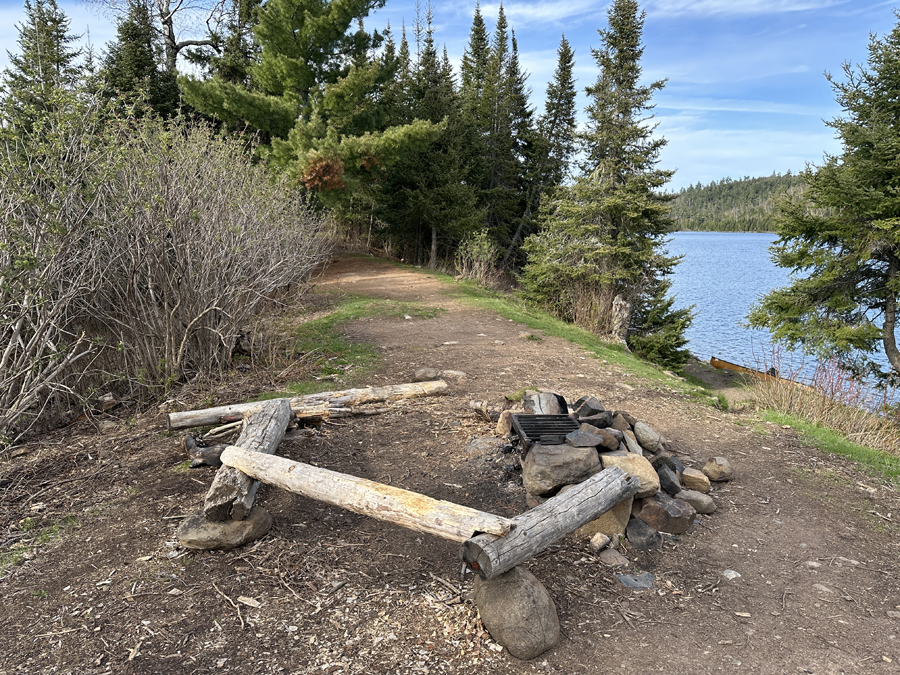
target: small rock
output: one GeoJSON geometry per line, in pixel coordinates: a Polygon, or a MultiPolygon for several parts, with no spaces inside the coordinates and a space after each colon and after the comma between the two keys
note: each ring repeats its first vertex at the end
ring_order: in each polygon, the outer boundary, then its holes
{"type": "Polygon", "coordinates": [[[98,425],[98,431],[101,433],[107,433],[116,430],[119,426],[117,422],[112,421],[108,420],[103,420],[98,425]]]}
{"type": "Polygon", "coordinates": [[[431,381],[439,379],[439,371],[433,368],[427,367],[416,369],[413,377],[413,381],[418,382],[431,381]]]}
{"type": "Polygon", "coordinates": [[[517,337],[520,339],[531,340],[536,340],[540,339],[532,333],[524,331],[519,332],[517,337]]]}
{"type": "Polygon", "coordinates": [[[659,476],[661,489],[670,495],[673,496],[682,491],[682,487],[679,481],[677,474],[668,466],[664,464],[657,468],[657,475],[659,476]]]}
{"type": "Polygon", "coordinates": [[[557,643],[560,635],[560,628],[556,607],[545,587],[525,567],[519,566],[490,580],[475,579],[475,602],[484,625],[494,640],[508,649],[511,655],[522,660],[533,659],[557,643]]]}
{"type": "Polygon", "coordinates": [[[563,485],[576,483],[590,475],[600,464],[599,456],[595,448],[575,448],[568,445],[548,445],[535,444],[527,454],[523,467],[523,483],[526,491],[534,495],[544,495],[563,485]]]}
{"type": "Polygon", "coordinates": [[[238,521],[230,520],[215,522],[207,520],[202,512],[191,516],[184,520],[176,531],[176,536],[183,547],[198,550],[230,550],[260,538],[267,533],[272,524],[271,515],[262,507],[254,506],[246,519],[238,521]]]}
{"type": "Polygon", "coordinates": [[[692,506],[698,514],[711,514],[715,512],[717,507],[713,499],[707,494],[693,490],[683,490],[673,495],[675,498],[686,502],[692,506]]]}
{"type": "Polygon", "coordinates": [[[834,590],[828,587],[823,584],[818,583],[813,585],[814,589],[827,594],[835,594],[834,590]]]}
{"type": "Polygon", "coordinates": [[[733,480],[734,474],[730,461],[723,457],[712,457],[702,469],[703,474],[709,478],[712,482],[721,482],[733,480]]]}
{"type": "Polygon", "coordinates": [[[637,575],[631,574],[615,574],[615,576],[619,582],[623,584],[626,588],[639,590],[644,589],[652,589],[654,578],[653,574],[649,572],[643,572],[637,575]]]}
{"type": "Polygon", "coordinates": [[[660,533],[644,521],[638,518],[631,518],[626,529],[626,537],[631,545],[638,550],[647,551],[659,548],[662,543],[662,537],[660,533]]]}
{"type": "Polygon", "coordinates": [[[610,537],[603,533],[599,532],[590,539],[589,545],[592,550],[597,551],[602,551],[608,547],[611,541],[610,537]]]}
{"type": "Polygon", "coordinates": [[[500,452],[505,444],[504,441],[494,436],[477,436],[471,438],[467,444],[464,450],[466,454],[490,454],[500,452]]]}
{"type": "Polygon", "coordinates": [[[534,508],[547,501],[548,497],[536,496],[530,493],[526,492],[526,506],[529,508],[534,508]]]}
{"type": "Polygon", "coordinates": [[[634,432],[628,430],[623,431],[624,438],[624,442],[629,452],[639,455],[643,455],[642,449],[635,437],[634,432]]]}
{"type": "Polygon", "coordinates": [[[688,530],[696,514],[694,508],[685,501],[673,498],[664,493],[658,493],[651,497],[641,500],[636,500],[633,510],[633,514],[658,531],[674,534],[682,534],[688,530]]]}
{"type": "Polygon", "coordinates": [[[601,563],[610,567],[626,566],[630,564],[630,562],[624,555],[614,549],[608,548],[599,553],[598,558],[601,563]]]}
{"type": "Polygon", "coordinates": [[[734,570],[726,569],[722,573],[725,578],[729,580],[734,580],[741,577],[742,575],[734,570]]]}
{"type": "Polygon", "coordinates": [[[886,613],[889,618],[896,619],[900,619],[900,612],[896,611],[892,611],[890,610],[886,613]]]}
{"type": "Polygon", "coordinates": [[[508,436],[512,431],[512,414],[509,410],[501,411],[495,430],[495,435],[503,437],[508,436]]]}
{"type": "Polygon", "coordinates": [[[440,377],[444,379],[451,379],[462,380],[468,376],[465,372],[457,370],[442,370],[439,374],[440,377]]]}
{"type": "Polygon", "coordinates": [[[640,482],[640,487],[634,499],[648,497],[658,492],[660,487],[658,475],[648,460],[641,456],[630,453],[624,457],[607,454],[602,455],[602,464],[604,469],[610,466],[618,466],[627,474],[637,477],[640,482]]]}
{"type": "Polygon", "coordinates": [[[636,422],[634,425],[634,433],[638,442],[643,449],[650,453],[655,453],[660,449],[659,447],[661,438],[659,434],[644,422],[636,422]]]}
{"type": "Polygon", "coordinates": [[[596,398],[592,396],[585,396],[578,399],[572,407],[572,411],[580,418],[585,418],[607,412],[602,403],[596,398]]]}
{"type": "Polygon", "coordinates": [[[709,478],[702,471],[689,467],[685,467],[682,473],[682,481],[684,486],[689,490],[697,491],[703,493],[708,493],[711,487],[709,478]]]}

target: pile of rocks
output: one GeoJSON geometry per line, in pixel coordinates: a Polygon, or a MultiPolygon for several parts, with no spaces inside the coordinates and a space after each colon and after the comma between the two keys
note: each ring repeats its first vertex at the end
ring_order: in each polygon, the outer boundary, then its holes
{"type": "MultiPolygon", "coordinates": [[[[615,537],[626,536],[630,546],[640,550],[648,550],[661,546],[663,533],[675,535],[687,532],[694,522],[697,513],[710,514],[716,510],[716,505],[710,494],[711,482],[732,480],[733,471],[727,458],[714,457],[700,470],[685,466],[671,450],[666,439],[646,423],[621,410],[608,411],[595,396],[584,396],[569,407],[563,397],[553,392],[528,391],[523,400],[524,414],[569,415],[578,421],[580,427],[566,436],[563,444],[534,443],[522,458],[522,478],[528,505],[532,507],[610,466],[617,466],[640,480],[640,489],[634,497],[626,499],[594,521],[576,531],[575,536],[601,541],[602,537],[594,539],[599,534],[615,537]]],[[[497,425],[497,435],[515,438],[511,411],[502,413],[497,425]]]]}

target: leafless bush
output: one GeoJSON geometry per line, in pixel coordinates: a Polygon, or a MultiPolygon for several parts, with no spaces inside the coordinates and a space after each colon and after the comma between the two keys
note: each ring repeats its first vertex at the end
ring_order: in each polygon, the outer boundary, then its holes
{"type": "Polygon", "coordinates": [[[494,288],[500,285],[502,275],[497,266],[500,250],[496,243],[492,240],[487,230],[483,230],[470,235],[460,243],[455,259],[457,272],[460,277],[472,280],[486,288],[494,288]]]}

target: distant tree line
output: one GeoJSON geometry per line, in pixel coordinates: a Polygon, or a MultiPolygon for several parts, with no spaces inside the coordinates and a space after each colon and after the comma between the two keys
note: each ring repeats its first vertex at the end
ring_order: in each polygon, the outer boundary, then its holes
{"type": "Polygon", "coordinates": [[[764,177],[733,179],[727,178],[704,185],[699,183],[683,189],[676,194],[670,214],[674,223],[674,231],[766,232],[774,232],[777,224],[778,199],[785,196],[794,197],[801,195],[805,189],[805,182],[802,175],[789,172],[782,174],[774,173],[770,176],[764,177]]]}

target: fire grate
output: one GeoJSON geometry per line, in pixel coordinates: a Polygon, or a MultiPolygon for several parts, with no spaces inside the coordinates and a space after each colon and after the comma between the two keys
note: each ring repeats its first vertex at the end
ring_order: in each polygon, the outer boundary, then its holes
{"type": "Polygon", "coordinates": [[[580,428],[579,423],[569,415],[546,415],[524,414],[511,414],[513,428],[521,441],[525,452],[535,443],[542,443],[548,445],[560,444],[565,443],[565,438],[567,434],[580,428]]]}

